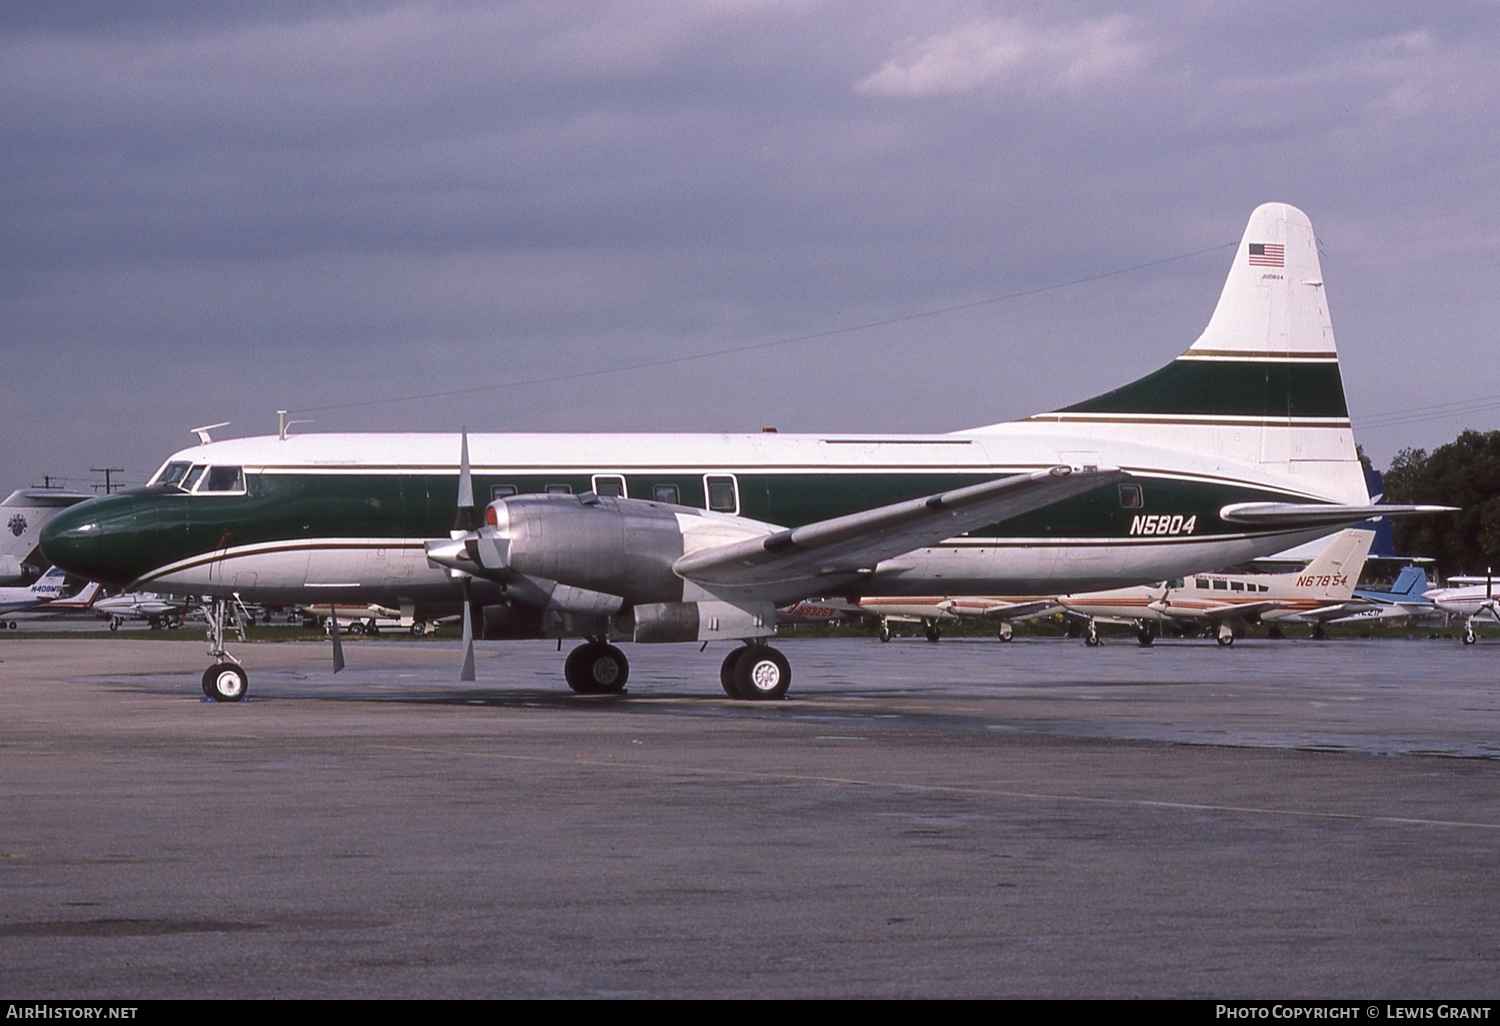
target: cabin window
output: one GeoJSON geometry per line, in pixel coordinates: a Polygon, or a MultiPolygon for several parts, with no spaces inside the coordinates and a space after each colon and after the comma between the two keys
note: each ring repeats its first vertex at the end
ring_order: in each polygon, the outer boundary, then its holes
{"type": "Polygon", "coordinates": [[[1195,585],[1197,589],[1208,589],[1209,587],[1208,579],[1198,578],[1195,581],[1195,585]]]}
{"type": "Polygon", "coordinates": [[[601,497],[627,497],[627,493],[625,480],[622,476],[614,475],[595,475],[592,480],[594,493],[601,497]]]}
{"type": "Polygon", "coordinates": [[[198,489],[199,493],[244,493],[246,489],[243,468],[236,466],[215,466],[209,468],[198,489]]]}
{"type": "Polygon", "coordinates": [[[170,462],[162,470],[154,483],[158,485],[178,486],[187,474],[191,465],[186,462],[170,462]]]}
{"type": "Polygon", "coordinates": [[[519,490],[515,484],[497,484],[491,486],[491,501],[493,501],[517,495],[519,490]]]}
{"type": "Polygon", "coordinates": [[[675,505],[680,505],[680,494],[678,486],[674,484],[655,484],[653,488],[653,498],[657,502],[675,505]]]}
{"type": "Polygon", "coordinates": [[[185,491],[192,491],[205,469],[205,465],[197,465],[192,467],[181,483],[180,487],[185,491]]]}
{"type": "Polygon", "coordinates": [[[721,476],[705,475],[705,484],[708,500],[707,506],[709,510],[727,513],[737,513],[739,505],[735,478],[731,476],[721,476]]]}
{"type": "Polygon", "coordinates": [[[1142,487],[1138,484],[1119,484],[1118,489],[1119,499],[1121,507],[1131,509],[1142,508],[1144,504],[1142,487]]]}
{"type": "Polygon", "coordinates": [[[1175,589],[1180,589],[1184,587],[1185,583],[1184,579],[1173,579],[1168,582],[1168,587],[1175,589]]]}
{"type": "Polygon", "coordinates": [[[1245,591],[1245,584],[1239,581],[1235,581],[1230,583],[1230,589],[1233,591],[1245,591]]]}
{"type": "Polygon", "coordinates": [[[565,484],[547,484],[544,490],[546,494],[551,494],[568,495],[572,494],[572,489],[571,485],[565,484]]]}
{"type": "Polygon", "coordinates": [[[1228,586],[1227,582],[1222,580],[1214,580],[1212,584],[1213,590],[1227,590],[1228,586]]]}

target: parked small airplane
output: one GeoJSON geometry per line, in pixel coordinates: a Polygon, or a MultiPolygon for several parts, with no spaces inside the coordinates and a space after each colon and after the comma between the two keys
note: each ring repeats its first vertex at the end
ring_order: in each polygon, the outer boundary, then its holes
{"type": "MultiPolygon", "coordinates": [[[[0,615],[35,610],[65,598],[69,591],[65,572],[58,568],[53,568],[28,587],[10,587],[0,588],[0,615]]],[[[16,623],[12,620],[0,620],[0,628],[16,629],[16,623]]],[[[97,592],[97,585],[91,585],[90,597],[97,592]]]]}
{"type": "Polygon", "coordinates": [[[1495,595],[1492,569],[1483,579],[1483,583],[1468,583],[1481,579],[1473,577],[1458,577],[1450,580],[1450,584],[1457,582],[1460,586],[1435,589],[1425,592],[1423,597],[1429,600],[1440,610],[1465,617],[1464,644],[1471,645],[1477,642],[1473,624],[1476,620],[1487,621],[1500,621],[1500,601],[1495,595]]]}
{"type": "Polygon", "coordinates": [[[1345,615],[1351,610],[1352,594],[1375,534],[1365,530],[1345,530],[1305,570],[1287,574],[1199,574],[1143,586],[1059,597],[1058,602],[1070,613],[1087,618],[1087,645],[1098,645],[1098,622],[1121,624],[1133,627],[1142,646],[1152,644],[1154,627],[1170,626],[1178,628],[1203,625],[1214,626],[1220,646],[1233,645],[1234,628],[1255,620],[1274,622],[1325,610],[1345,615]]]}
{"type": "Polygon", "coordinates": [[[1014,632],[1013,623],[1054,614],[1061,609],[1055,596],[1002,596],[884,597],[868,596],[860,600],[859,609],[881,619],[879,637],[882,642],[891,640],[891,622],[910,622],[922,624],[925,637],[932,642],[940,641],[943,625],[968,621],[985,620],[994,622],[1000,641],[1011,642],[1014,632]]]}
{"type": "Polygon", "coordinates": [[[152,630],[180,627],[189,606],[189,600],[179,596],[146,592],[129,592],[101,599],[94,603],[94,610],[100,617],[109,619],[109,629],[115,631],[125,622],[135,620],[146,620],[152,630]]]}
{"type": "Polygon", "coordinates": [[[1367,589],[1356,589],[1354,599],[1374,604],[1368,608],[1334,620],[1333,623],[1361,623],[1378,625],[1389,622],[1429,620],[1441,611],[1424,595],[1432,589],[1426,570],[1413,564],[1403,567],[1389,590],[1367,589]]]}
{"type": "Polygon", "coordinates": [[[56,512],[89,499],[90,495],[53,488],[32,488],[13,491],[0,505],[0,585],[24,585],[39,577],[48,565],[37,550],[42,527],[56,512]]]}
{"type": "Polygon", "coordinates": [[[473,629],[481,624],[488,638],[583,638],[563,666],[567,684],[580,693],[620,692],[629,676],[626,655],[612,643],[740,641],[720,666],[720,684],[735,699],[783,698],[792,678],[787,658],[769,645],[779,607],[814,596],[1052,594],[1116,587],[1239,563],[1307,541],[1370,516],[1425,512],[1439,507],[1371,506],[1354,443],[1311,222],[1295,207],[1271,202],[1253,212],[1209,324],[1183,355],[1132,383],[1052,412],[941,435],[662,434],[318,435],[211,440],[172,455],[144,489],[94,499],[58,515],[43,530],[43,554],[80,577],[209,597],[212,664],[203,676],[204,692],[220,702],[243,699],[249,677],[222,644],[234,597],[265,604],[412,605],[422,617],[465,612],[461,680],[474,680],[473,629]]]}

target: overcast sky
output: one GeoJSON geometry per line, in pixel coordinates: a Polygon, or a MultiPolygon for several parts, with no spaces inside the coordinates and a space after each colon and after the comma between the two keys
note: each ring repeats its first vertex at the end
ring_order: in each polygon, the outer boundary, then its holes
{"type": "Polygon", "coordinates": [[[718,0],[645,3],[12,3],[0,5],[0,489],[59,475],[86,488],[90,467],[116,466],[140,482],[201,423],[232,420],[229,435],[273,432],[278,407],[315,421],[301,430],[725,430],[948,431],[1056,408],[1139,377],[1183,351],[1207,321],[1230,263],[1230,249],[1257,203],[1290,201],[1314,219],[1356,435],[1380,466],[1402,446],[1441,444],[1463,427],[1500,428],[1495,326],[1500,323],[1500,7],[1495,3],[1038,3],[718,0]],[[850,328],[1010,296],[959,310],[699,360],[576,376],[850,328]],[[1484,411],[1391,424],[1386,414],[1490,396],[1484,411]],[[368,401],[510,382],[533,383],[412,402],[368,401]]]}

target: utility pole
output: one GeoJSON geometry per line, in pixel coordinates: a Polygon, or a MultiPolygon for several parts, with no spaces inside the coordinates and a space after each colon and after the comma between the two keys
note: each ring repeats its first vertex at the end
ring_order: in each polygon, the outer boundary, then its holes
{"type": "MultiPolygon", "coordinates": [[[[106,495],[110,494],[112,490],[112,473],[123,473],[125,468],[118,468],[107,467],[103,468],[90,468],[91,472],[102,473],[106,476],[104,486],[106,495]]],[[[92,486],[97,490],[98,484],[92,486]]]]}

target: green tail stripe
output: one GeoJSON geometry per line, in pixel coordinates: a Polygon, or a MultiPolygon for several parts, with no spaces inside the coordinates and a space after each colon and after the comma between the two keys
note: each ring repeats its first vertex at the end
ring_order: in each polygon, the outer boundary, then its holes
{"type": "Polygon", "coordinates": [[[1177,360],[1153,373],[1117,389],[1056,411],[1066,413],[1109,413],[1223,416],[1347,418],[1348,414],[1338,363],[1177,360]]]}

